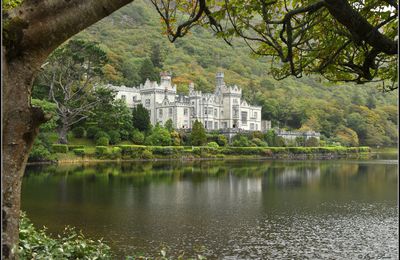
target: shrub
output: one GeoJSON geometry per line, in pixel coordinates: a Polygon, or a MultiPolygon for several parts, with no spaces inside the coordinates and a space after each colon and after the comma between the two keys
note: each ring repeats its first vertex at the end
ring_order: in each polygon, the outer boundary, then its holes
{"type": "Polygon", "coordinates": [[[215,142],[210,142],[206,145],[209,147],[217,149],[219,148],[219,145],[215,142]]]}
{"type": "Polygon", "coordinates": [[[47,161],[52,159],[51,154],[47,147],[44,145],[43,144],[40,139],[36,138],[35,141],[28,158],[29,161],[47,161]]]}
{"type": "Polygon", "coordinates": [[[68,227],[64,229],[63,233],[56,238],[52,238],[45,233],[45,229],[37,230],[26,216],[25,212],[21,214],[19,229],[19,246],[18,255],[20,259],[111,259],[111,251],[109,246],[105,244],[100,240],[95,241],[87,238],[81,233],[77,233],[74,229],[68,227]]]}
{"type": "Polygon", "coordinates": [[[110,140],[110,136],[105,132],[104,131],[100,131],[96,133],[95,136],[95,140],[97,140],[102,137],[106,137],[109,141],[110,140]]]}
{"type": "Polygon", "coordinates": [[[85,154],[85,150],[81,148],[77,148],[73,150],[74,154],[78,156],[84,156],[85,154]]]}
{"type": "Polygon", "coordinates": [[[242,135],[236,135],[234,138],[233,143],[232,141],[232,146],[239,147],[248,147],[250,143],[249,142],[248,138],[246,136],[242,135]]]}
{"type": "Polygon", "coordinates": [[[152,151],[151,151],[147,149],[143,151],[141,155],[141,158],[144,159],[151,159],[153,158],[153,154],[152,151]]]}
{"type": "Polygon", "coordinates": [[[52,147],[53,152],[56,153],[67,153],[68,151],[68,146],[65,144],[53,144],[52,147]]]}
{"type": "Polygon", "coordinates": [[[318,147],[319,143],[319,140],[318,139],[314,137],[309,137],[311,138],[306,139],[305,144],[305,146],[310,147],[318,147]]]}
{"type": "Polygon", "coordinates": [[[179,146],[181,145],[181,141],[179,133],[177,131],[173,131],[170,133],[171,137],[171,141],[173,146],[179,146]]]}
{"type": "Polygon", "coordinates": [[[108,133],[110,144],[116,144],[120,142],[121,142],[121,137],[119,132],[115,130],[112,130],[108,132],[108,133]]]}
{"type": "Polygon", "coordinates": [[[121,146],[117,146],[121,149],[121,153],[123,157],[135,158],[139,158],[142,153],[146,148],[146,146],[132,145],[119,145],[121,146]]]}
{"type": "Polygon", "coordinates": [[[170,145],[171,141],[171,136],[168,130],[164,128],[160,127],[156,127],[152,130],[154,131],[146,138],[146,144],[151,145],[157,145],[166,146],[170,145]]]}
{"type": "Polygon", "coordinates": [[[95,148],[95,152],[97,156],[103,156],[109,154],[108,149],[108,147],[106,146],[96,146],[95,148]]]}
{"type": "Polygon", "coordinates": [[[80,138],[84,137],[85,133],[85,129],[82,127],[77,127],[73,129],[72,130],[73,136],[77,138],[80,138]]]}
{"type": "Polygon", "coordinates": [[[119,158],[121,157],[121,153],[122,149],[118,147],[112,147],[111,150],[111,158],[114,159],[119,158]]]}
{"type": "Polygon", "coordinates": [[[86,137],[90,139],[95,139],[96,132],[97,133],[102,130],[99,127],[95,126],[89,126],[91,127],[87,128],[86,137]]]}
{"type": "Polygon", "coordinates": [[[226,146],[228,142],[228,141],[225,135],[220,134],[219,136],[218,134],[217,141],[218,145],[221,146],[226,146]]]}
{"type": "Polygon", "coordinates": [[[258,138],[253,138],[252,140],[252,144],[253,142],[256,146],[261,147],[266,147],[268,146],[267,143],[258,138]]]}
{"type": "Polygon", "coordinates": [[[184,151],[184,148],[181,146],[154,146],[152,147],[151,147],[153,154],[166,155],[172,155],[179,154],[184,151]]]}
{"type": "Polygon", "coordinates": [[[105,146],[109,145],[109,139],[106,137],[101,137],[96,140],[96,145],[99,146],[105,146]]]}
{"type": "Polygon", "coordinates": [[[130,138],[133,143],[136,144],[143,144],[145,139],[145,137],[143,133],[136,129],[134,129],[131,134],[130,138]]]}
{"type": "Polygon", "coordinates": [[[68,145],[68,150],[70,151],[76,149],[82,149],[86,147],[83,145],[68,145]]]}

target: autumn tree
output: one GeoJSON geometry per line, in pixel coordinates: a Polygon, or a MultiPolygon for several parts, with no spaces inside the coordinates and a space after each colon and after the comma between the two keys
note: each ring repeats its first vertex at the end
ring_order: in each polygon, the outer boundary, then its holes
{"type": "Polygon", "coordinates": [[[397,1],[387,0],[383,1],[337,0],[308,0],[304,1],[292,0],[273,1],[257,0],[227,0],[210,3],[204,0],[195,0],[194,4],[188,5],[184,2],[175,5],[171,1],[151,0],[153,4],[163,19],[165,30],[171,42],[185,35],[195,24],[208,25],[229,44],[231,37],[236,36],[243,38],[253,52],[258,55],[271,57],[272,64],[271,73],[277,79],[282,79],[290,76],[301,77],[305,74],[317,73],[332,81],[350,81],[361,83],[379,80],[383,83],[383,89],[390,90],[397,89],[397,63],[398,46],[397,33],[398,11],[397,1]],[[192,14],[179,19],[179,14],[177,10],[192,14]]]}

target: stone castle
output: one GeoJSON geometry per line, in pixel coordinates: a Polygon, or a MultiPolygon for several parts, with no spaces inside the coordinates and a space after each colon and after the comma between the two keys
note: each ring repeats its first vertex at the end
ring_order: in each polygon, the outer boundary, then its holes
{"type": "MultiPolygon", "coordinates": [[[[116,91],[116,98],[124,100],[129,108],[134,108],[140,103],[149,111],[150,119],[152,125],[159,124],[163,125],[171,118],[174,128],[179,129],[191,129],[196,120],[200,121],[208,131],[218,130],[230,138],[239,132],[258,131],[264,132],[271,129],[271,121],[261,120],[261,106],[250,105],[242,96],[242,91],[240,87],[236,86],[227,86],[224,81],[224,73],[218,72],[215,79],[215,89],[214,93],[203,93],[194,89],[194,84],[190,82],[188,95],[178,94],[176,85],[172,84],[171,74],[163,71],[160,75],[160,83],[154,82],[148,80],[143,84],[136,88],[121,86],[106,85],[110,88],[116,91]]],[[[307,132],[287,131],[280,129],[275,129],[276,134],[287,140],[293,140],[297,137],[304,137],[307,139],[311,137],[320,138],[320,133],[312,131],[307,132]]]]}
{"type": "Polygon", "coordinates": [[[270,121],[261,121],[261,106],[250,105],[242,96],[242,90],[237,86],[227,86],[224,81],[224,74],[220,72],[216,74],[215,93],[204,93],[195,90],[193,82],[189,86],[189,95],[177,94],[176,85],[172,84],[170,74],[162,71],[160,83],[152,82],[148,80],[137,88],[131,88],[123,86],[118,86],[107,85],[118,93],[116,98],[124,100],[128,107],[132,108],[141,103],[149,112],[151,122],[154,126],[157,123],[164,125],[167,120],[171,118],[175,128],[180,129],[191,129],[196,119],[201,122],[207,130],[239,129],[253,131],[261,131],[271,128],[270,121]]]}

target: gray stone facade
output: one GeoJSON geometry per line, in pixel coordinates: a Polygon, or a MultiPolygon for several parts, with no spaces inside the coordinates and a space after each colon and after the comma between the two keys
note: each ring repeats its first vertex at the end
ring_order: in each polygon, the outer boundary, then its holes
{"type": "Polygon", "coordinates": [[[216,85],[214,93],[204,93],[196,90],[193,82],[189,86],[189,95],[178,95],[176,89],[176,85],[172,85],[170,74],[163,72],[161,75],[161,83],[148,81],[136,88],[130,88],[123,86],[117,86],[107,85],[111,88],[118,92],[116,98],[125,100],[128,107],[132,108],[141,103],[149,112],[152,125],[159,123],[163,125],[168,119],[172,119],[175,128],[180,129],[191,129],[195,120],[200,121],[207,130],[236,129],[255,131],[268,130],[271,126],[269,121],[261,122],[261,106],[256,106],[250,105],[247,101],[242,98],[242,90],[237,86],[227,86],[224,81],[224,74],[220,72],[216,74],[216,85]]]}

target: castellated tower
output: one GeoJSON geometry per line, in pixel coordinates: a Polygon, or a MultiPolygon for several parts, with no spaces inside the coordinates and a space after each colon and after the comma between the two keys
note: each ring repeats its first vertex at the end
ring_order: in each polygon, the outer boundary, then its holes
{"type": "Polygon", "coordinates": [[[224,73],[222,72],[217,72],[216,75],[216,86],[217,88],[219,87],[223,87],[221,86],[225,85],[224,80],[224,73]]]}
{"type": "Polygon", "coordinates": [[[165,86],[168,87],[172,85],[171,78],[171,74],[172,73],[164,71],[166,72],[161,72],[160,75],[160,84],[161,86],[165,86]]]}

